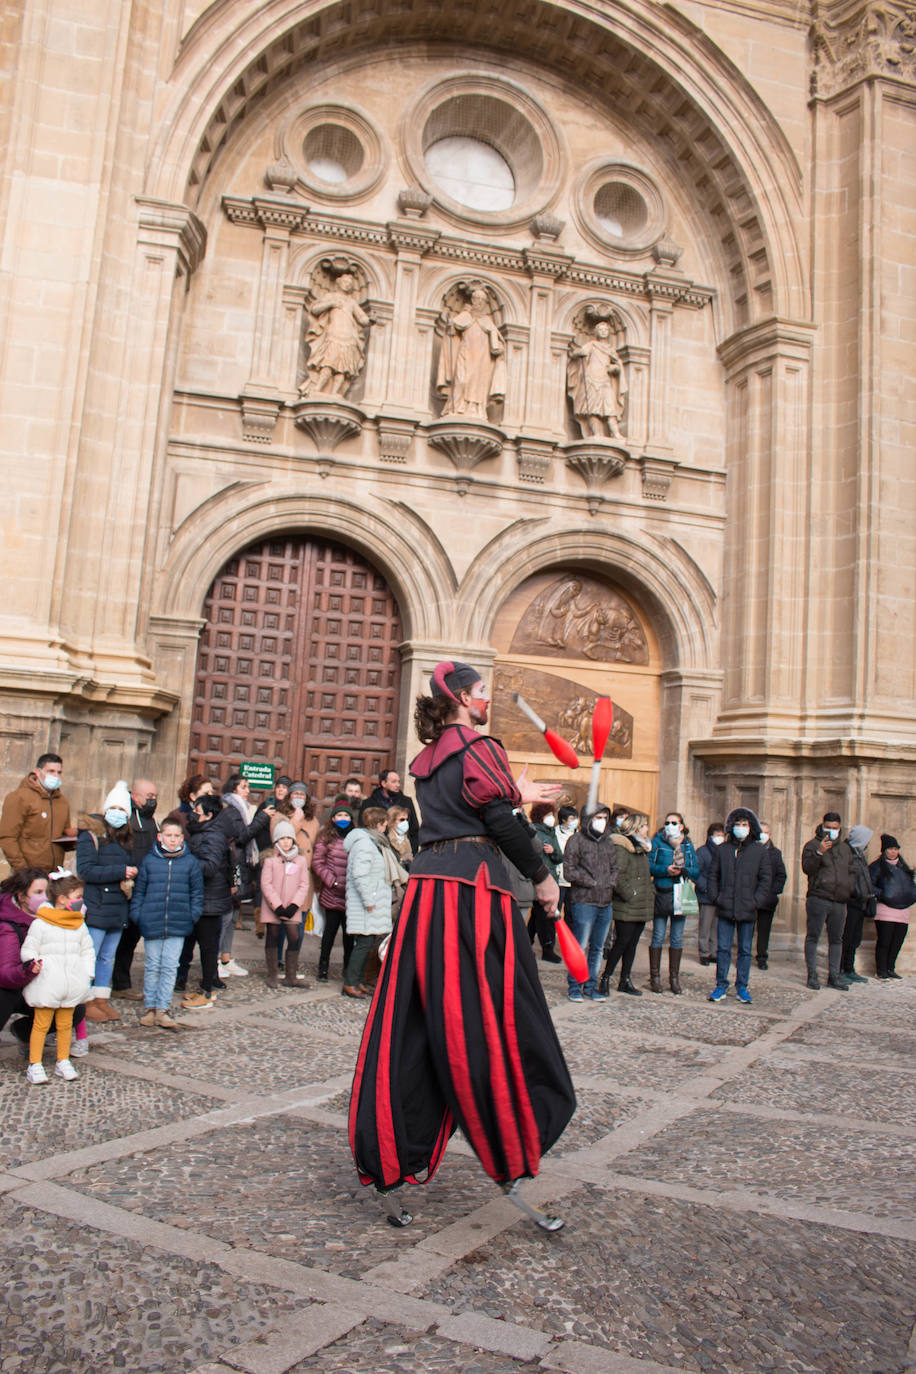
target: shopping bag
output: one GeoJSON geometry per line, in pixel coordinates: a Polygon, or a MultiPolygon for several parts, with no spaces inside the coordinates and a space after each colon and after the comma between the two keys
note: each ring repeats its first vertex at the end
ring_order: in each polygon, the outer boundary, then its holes
{"type": "Polygon", "coordinates": [[[674,916],[698,916],[699,906],[694,885],[690,880],[682,879],[674,885],[674,916]]]}

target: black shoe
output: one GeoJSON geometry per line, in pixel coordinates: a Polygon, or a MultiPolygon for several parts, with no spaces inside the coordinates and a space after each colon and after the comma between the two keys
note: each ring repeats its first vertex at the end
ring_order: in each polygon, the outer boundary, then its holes
{"type": "Polygon", "coordinates": [[[821,986],[817,976],[813,974],[809,974],[807,980],[807,987],[812,990],[820,990],[821,986]]]}
{"type": "Polygon", "coordinates": [[[218,989],[224,989],[227,987],[227,983],[218,977],[218,976],[213,979],[213,988],[218,989]]]}
{"type": "Polygon", "coordinates": [[[887,980],[889,977],[889,973],[877,971],[876,974],[876,979],[883,981],[887,980]]]}
{"type": "Polygon", "coordinates": [[[848,991],[850,986],[842,976],[830,976],[828,979],[828,987],[835,990],[839,990],[844,992],[848,991]]]}
{"type": "Polygon", "coordinates": [[[700,955],[699,960],[701,966],[709,966],[713,964],[714,960],[712,956],[708,956],[700,955]]]}
{"type": "Polygon", "coordinates": [[[562,959],[552,948],[548,948],[544,950],[543,949],[541,957],[542,961],[555,964],[562,963],[562,959]]]}
{"type": "Polygon", "coordinates": [[[329,979],[329,975],[327,969],[319,969],[317,976],[317,981],[323,983],[327,983],[329,979]]]}
{"type": "Polygon", "coordinates": [[[183,992],[186,990],[186,980],[176,980],[173,990],[183,992]]]}
{"type": "Polygon", "coordinates": [[[762,970],[766,970],[768,967],[768,960],[766,957],[762,957],[758,956],[756,961],[758,969],[762,970]]]}
{"type": "Polygon", "coordinates": [[[889,969],[887,975],[888,979],[902,980],[902,976],[896,973],[893,969],[889,969]]]}
{"type": "Polygon", "coordinates": [[[865,983],[869,981],[867,977],[860,975],[854,970],[843,970],[843,976],[851,983],[865,983]]]}
{"type": "Polygon", "coordinates": [[[642,992],[634,986],[631,980],[628,978],[619,982],[617,991],[623,993],[635,996],[641,996],[642,992]]]}
{"type": "Polygon", "coordinates": [[[602,996],[607,997],[609,994],[609,978],[606,976],[602,976],[599,981],[598,986],[598,991],[602,996]]]}

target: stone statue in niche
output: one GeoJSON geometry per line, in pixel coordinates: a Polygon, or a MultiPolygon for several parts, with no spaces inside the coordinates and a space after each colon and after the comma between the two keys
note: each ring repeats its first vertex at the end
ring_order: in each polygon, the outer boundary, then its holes
{"type": "Polygon", "coordinates": [[[506,383],[505,345],[496,316],[499,308],[487,287],[479,282],[459,283],[458,289],[446,298],[439,324],[442,336],[436,384],[436,393],[444,399],[443,416],[456,416],[488,423],[488,406],[504,400],[506,383]]]}
{"type": "Polygon", "coordinates": [[[364,366],[366,353],[367,331],[376,321],[357,301],[360,284],[352,264],[345,259],[324,259],[313,275],[306,307],[308,314],[306,341],[308,352],[305,378],[299,388],[299,395],[307,400],[316,397],[343,397],[364,366]]]}
{"type": "Polygon", "coordinates": [[[610,314],[587,306],[583,325],[570,343],[567,370],[567,388],[573,404],[573,412],[583,438],[592,437],[622,439],[620,425],[624,412],[626,392],[623,364],[614,344],[610,314]]]}
{"type": "Polygon", "coordinates": [[[532,601],[519,622],[510,651],[537,655],[582,657],[599,662],[621,662],[644,665],[649,662],[648,644],[643,629],[624,599],[595,579],[582,575],[564,577],[552,583],[532,601]]]}

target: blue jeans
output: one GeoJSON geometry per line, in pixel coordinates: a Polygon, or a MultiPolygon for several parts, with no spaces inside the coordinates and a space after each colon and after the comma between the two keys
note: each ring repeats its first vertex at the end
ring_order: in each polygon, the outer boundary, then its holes
{"type": "Polygon", "coordinates": [[[120,928],[112,930],[88,926],[88,930],[95,950],[96,962],[93,986],[96,990],[108,992],[111,988],[113,967],[116,951],[122,932],[120,928]]]}
{"type": "Polygon", "coordinates": [[[573,903],[570,908],[569,925],[575,937],[587,956],[588,978],[585,984],[580,985],[568,974],[568,986],[570,991],[580,986],[586,996],[590,996],[597,990],[598,970],[606,937],[612,921],[612,905],[600,906],[582,903],[573,903]]]}
{"type": "Polygon", "coordinates": [[[146,1008],[166,1011],[171,1003],[179,961],[184,945],[184,936],[175,936],[157,940],[145,941],[144,1001],[146,1008]]]}
{"type": "Polygon", "coordinates": [[[731,959],[731,953],[736,931],[738,948],[735,985],[738,990],[746,990],[751,964],[751,956],[755,921],[730,922],[718,917],[717,934],[717,951],[716,984],[719,988],[727,988],[729,984],[728,977],[731,959]]]}
{"type": "Polygon", "coordinates": [[[674,949],[681,949],[683,944],[683,935],[686,917],[674,914],[674,897],[673,888],[659,889],[655,892],[652,936],[650,943],[650,948],[661,948],[664,943],[667,925],[670,919],[670,933],[669,948],[674,949]]]}

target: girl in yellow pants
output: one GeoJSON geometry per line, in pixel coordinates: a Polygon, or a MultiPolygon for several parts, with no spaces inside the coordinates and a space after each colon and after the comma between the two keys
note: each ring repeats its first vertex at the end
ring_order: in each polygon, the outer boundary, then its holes
{"type": "Polygon", "coordinates": [[[68,1081],[78,1076],[69,1058],[74,1008],[88,996],[95,965],[94,948],[85,923],[82,903],[83,885],[78,878],[68,875],[49,883],[49,901],[39,906],[21,947],[22,963],[31,965],[36,975],[24,986],[23,997],[34,1010],[34,1020],[29,1043],[29,1065],[25,1075],[30,1084],[48,1083],[48,1078],[41,1061],[46,1037],[53,1022],[57,1033],[57,1060],[55,1075],[68,1081]]]}

